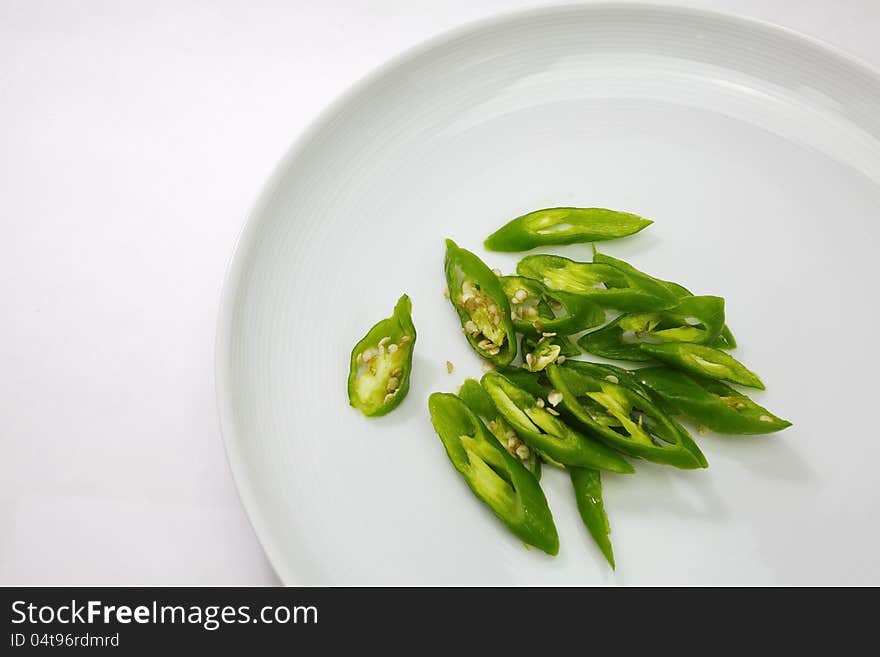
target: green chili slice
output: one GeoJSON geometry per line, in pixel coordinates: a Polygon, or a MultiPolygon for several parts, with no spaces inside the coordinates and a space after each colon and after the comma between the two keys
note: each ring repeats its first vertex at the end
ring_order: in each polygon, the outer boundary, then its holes
{"type": "Polygon", "coordinates": [[[611,531],[602,496],[601,474],[598,470],[586,468],[570,468],[570,476],[574,491],[578,509],[585,526],[610,565],[614,570],[615,564],[610,536],[611,531]]]}
{"type": "Polygon", "coordinates": [[[606,377],[596,378],[566,365],[552,365],[547,370],[548,379],[561,396],[561,406],[576,423],[607,444],[625,453],[651,461],[686,469],[706,467],[705,457],[683,427],[669,417],[649,399],[630,388],[613,382],[606,377]]]}
{"type": "Polygon", "coordinates": [[[724,299],[713,296],[689,296],[682,299],[675,305],[665,310],[651,313],[633,313],[622,315],[609,324],[596,331],[586,334],[579,339],[578,345],[587,352],[608,358],[635,361],[651,360],[650,356],[639,348],[639,344],[646,342],[690,342],[702,344],[713,344],[720,334],[724,325],[724,299]]]}
{"type": "Polygon", "coordinates": [[[416,332],[411,316],[411,301],[405,293],[398,301],[391,317],[380,321],[356,344],[351,354],[348,381],[348,393],[350,404],[367,416],[381,416],[396,408],[405,397],[409,389],[413,354],[416,338],[416,332]]]}
{"type": "Polygon", "coordinates": [[[450,300],[459,316],[462,328],[470,344],[480,356],[500,366],[508,365],[516,355],[517,345],[514,327],[511,320],[509,302],[496,275],[474,254],[457,246],[452,240],[446,240],[445,272],[450,300]]]}
{"type": "Polygon", "coordinates": [[[507,452],[522,462],[539,479],[541,474],[540,461],[537,455],[518,435],[512,427],[508,424],[497,410],[492,400],[478,381],[469,378],[465,380],[457,394],[473,412],[485,422],[486,426],[490,432],[507,452]]]}
{"type": "Polygon", "coordinates": [[[650,225],[652,221],[633,214],[601,208],[558,207],[538,210],[513,219],[496,231],[485,240],[484,245],[489,251],[515,252],[528,250],[539,246],[572,244],[606,240],[628,236],[638,232],[650,225]]]}
{"type": "MultiPolygon", "coordinates": [[[[693,295],[689,290],[680,284],[655,278],[639,270],[630,264],[624,261],[605,254],[600,253],[593,247],[593,263],[612,266],[629,275],[633,280],[640,281],[642,285],[647,285],[652,283],[662,285],[680,300],[693,295]]],[[[723,349],[734,349],[737,345],[736,340],[726,323],[722,328],[720,334],[712,341],[711,346],[723,349]]]]}
{"type": "Polygon", "coordinates": [[[704,345],[689,343],[677,343],[651,344],[643,343],[638,347],[654,358],[682,370],[713,379],[721,380],[763,390],[765,387],[758,376],[724,351],[704,345]]]}
{"type": "Polygon", "coordinates": [[[640,279],[607,264],[578,262],[561,256],[549,255],[531,255],[522,259],[517,266],[517,273],[521,276],[538,280],[549,289],[583,296],[602,307],[631,312],[651,312],[667,308],[675,304],[679,298],[665,286],[640,279]]]}
{"type": "Polygon", "coordinates": [[[650,390],[639,382],[636,375],[636,371],[625,369],[614,365],[578,360],[566,360],[564,364],[566,370],[572,370],[596,379],[600,379],[629,388],[643,397],[652,400],[652,396],[650,390]]]}
{"type": "Polygon", "coordinates": [[[540,372],[553,362],[563,362],[568,358],[579,355],[581,351],[568,337],[556,335],[551,333],[545,333],[542,337],[536,338],[532,336],[524,335],[522,339],[521,349],[525,369],[532,372],[540,372]]]}
{"type": "Polygon", "coordinates": [[[558,554],[559,543],[557,531],[545,497],[536,478],[515,458],[510,455],[487,431],[482,423],[463,401],[454,395],[445,393],[434,393],[429,397],[428,404],[432,423],[444,446],[450,461],[476,496],[487,505],[505,526],[521,540],[552,555],[558,554]]]}
{"type": "Polygon", "coordinates": [[[789,421],[780,418],[735,389],[719,381],[693,375],[664,367],[653,367],[636,370],[636,376],[639,382],[648,388],[678,412],[692,418],[701,425],[719,433],[747,435],[764,434],[779,431],[791,425],[789,421]]]}

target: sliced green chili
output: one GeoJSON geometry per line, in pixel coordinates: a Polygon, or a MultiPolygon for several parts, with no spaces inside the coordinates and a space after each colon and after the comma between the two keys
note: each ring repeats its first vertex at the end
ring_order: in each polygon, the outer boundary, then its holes
{"type": "Polygon", "coordinates": [[[632,312],[652,312],[667,308],[677,303],[678,297],[665,286],[632,276],[626,272],[607,264],[578,262],[561,256],[549,255],[532,255],[522,259],[517,266],[517,274],[537,280],[550,289],[584,296],[602,307],[632,312]]]}
{"type": "Polygon", "coordinates": [[[675,343],[653,344],[642,343],[639,348],[654,358],[682,370],[710,378],[734,383],[763,390],[765,387],[757,375],[727,353],[718,349],[704,345],[689,343],[675,343]]]}
{"type": "Polygon", "coordinates": [[[483,424],[461,399],[452,394],[434,393],[429,398],[428,404],[432,422],[445,447],[448,456],[454,467],[464,478],[470,488],[518,538],[552,555],[557,555],[559,544],[557,531],[545,497],[536,478],[515,458],[510,455],[487,431],[483,424]]]}
{"type": "Polygon", "coordinates": [[[710,345],[718,338],[724,325],[724,299],[713,296],[688,296],[680,300],[676,305],[661,311],[650,313],[633,313],[622,315],[606,326],[582,336],[577,344],[587,352],[604,357],[622,360],[641,361],[651,360],[650,356],[639,348],[639,344],[646,342],[690,342],[710,345]]]}
{"type": "Polygon", "coordinates": [[[473,379],[466,379],[459,390],[458,395],[473,412],[485,422],[488,429],[506,451],[523,463],[539,479],[541,474],[540,460],[537,455],[517,434],[496,409],[494,403],[479,382],[473,379]]]}
{"type": "Polygon", "coordinates": [[[535,349],[541,341],[552,343],[560,347],[560,351],[559,355],[567,358],[571,358],[580,355],[582,351],[568,336],[562,335],[554,335],[546,333],[539,338],[528,335],[523,335],[521,347],[524,354],[535,349]]]}
{"type": "Polygon", "coordinates": [[[523,335],[521,350],[523,357],[523,369],[535,373],[540,372],[553,362],[562,362],[568,358],[582,353],[568,337],[545,333],[542,337],[538,338],[523,335]]]}
{"type": "Polygon", "coordinates": [[[556,361],[561,354],[561,345],[550,341],[546,338],[542,338],[530,351],[524,354],[525,368],[530,371],[537,372],[544,370],[550,364],[556,361]]]}
{"type": "Polygon", "coordinates": [[[782,430],[791,425],[789,421],[780,418],[735,389],[719,381],[691,375],[664,367],[653,367],[636,370],[636,376],[639,382],[651,390],[676,411],[692,418],[701,425],[719,433],[748,435],[769,433],[782,430]]]}
{"type": "Polygon", "coordinates": [[[538,372],[546,368],[550,363],[563,361],[567,358],[581,354],[581,350],[575,346],[568,337],[545,333],[541,338],[524,335],[522,339],[521,348],[525,369],[531,372],[538,372]]]}
{"type": "Polygon", "coordinates": [[[603,504],[601,478],[599,470],[585,468],[570,468],[570,475],[575,495],[577,506],[582,519],[590,534],[613,569],[615,565],[612,546],[610,539],[610,524],[603,504]]]}
{"type": "Polygon", "coordinates": [[[516,355],[517,346],[514,327],[511,320],[509,304],[497,276],[474,254],[457,246],[452,240],[446,240],[445,272],[450,300],[458,313],[462,327],[470,344],[480,356],[500,366],[508,365],[516,355]]]}
{"type": "Polygon", "coordinates": [[[380,321],[357,343],[351,353],[348,383],[348,393],[350,404],[367,416],[381,416],[396,408],[405,397],[409,389],[413,354],[416,338],[416,332],[411,316],[411,301],[407,295],[402,295],[398,301],[391,317],[380,321]]]}
{"type": "Polygon", "coordinates": [[[513,219],[487,238],[484,244],[487,249],[492,251],[513,252],[528,250],[539,246],[572,244],[606,240],[628,236],[638,232],[654,222],[633,214],[601,208],[588,208],[558,207],[538,210],[513,219]]]}
{"type": "Polygon", "coordinates": [[[636,371],[625,369],[614,365],[578,360],[566,360],[563,366],[567,369],[584,374],[595,379],[602,379],[628,388],[651,401],[652,397],[650,390],[639,382],[636,375],[636,371]]]}
{"type": "Polygon", "coordinates": [[[605,321],[605,313],[601,307],[582,295],[550,290],[539,281],[520,276],[504,276],[499,279],[510,304],[512,321],[518,331],[535,335],[540,335],[545,332],[567,335],[600,325],[605,321]]]}
{"type": "MultiPolygon", "coordinates": [[[[627,274],[644,285],[651,283],[659,284],[665,287],[680,300],[693,295],[689,290],[680,284],[655,278],[638,269],[624,261],[605,254],[599,253],[594,246],[593,251],[593,262],[612,266],[627,274]]],[[[723,349],[734,349],[738,344],[726,323],[722,328],[720,334],[712,341],[711,346],[723,349]]]]}
{"type": "Polygon", "coordinates": [[[612,449],[573,430],[558,418],[558,412],[541,397],[536,397],[497,373],[487,373],[481,382],[494,403],[498,411],[528,445],[539,452],[564,465],[596,468],[622,473],[635,472],[629,462],[612,449]]]}
{"type": "Polygon", "coordinates": [[[651,401],[631,388],[610,381],[607,377],[596,378],[566,365],[551,365],[546,372],[550,381],[561,398],[562,408],[580,425],[607,444],[628,454],[652,461],[686,469],[706,467],[706,459],[683,427],[671,419],[651,401]]]}

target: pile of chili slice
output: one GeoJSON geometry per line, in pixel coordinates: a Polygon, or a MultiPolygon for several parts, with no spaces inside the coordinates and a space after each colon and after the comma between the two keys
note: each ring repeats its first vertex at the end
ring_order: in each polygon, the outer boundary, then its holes
{"type": "MultiPolygon", "coordinates": [[[[471,489],[520,540],[556,555],[560,545],[553,517],[539,482],[543,464],[567,469],[582,521],[613,569],[614,563],[609,524],[602,498],[601,471],[623,474],[636,472],[631,461],[641,459],[682,469],[707,468],[706,458],[679,418],[690,418],[700,429],[725,434],[767,434],[791,426],[730,384],[764,390],[759,377],[728,353],[737,343],[725,322],[724,299],[716,296],[696,296],[677,283],[661,280],[595,249],[589,263],[549,254],[526,255],[517,265],[516,275],[500,276],[474,254],[448,240],[444,264],[449,298],[459,317],[463,333],[475,352],[492,366],[479,382],[468,378],[456,394],[433,393],[428,402],[431,419],[452,463],[471,489]],[[638,364],[626,367],[585,360],[581,353],[638,364]]],[[[352,403],[367,414],[382,414],[397,405],[406,393],[415,337],[407,300],[378,331],[375,327],[353,352],[349,391],[352,403]]],[[[602,241],[634,234],[653,223],[636,215],[599,208],[549,208],[516,218],[488,237],[484,246],[491,251],[523,251],[545,246],[602,241]]]]}

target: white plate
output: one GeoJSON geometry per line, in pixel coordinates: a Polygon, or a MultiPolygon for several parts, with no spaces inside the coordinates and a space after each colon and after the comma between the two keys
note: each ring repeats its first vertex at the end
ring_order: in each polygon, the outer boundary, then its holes
{"type": "MultiPolygon", "coordinates": [[[[441,37],[387,65],[336,102],[294,146],[269,181],[244,230],[229,274],[219,320],[217,382],[225,442],[242,500],[281,580],[291,584],[731,584],[880,583],[876,414],[877,246],[880,236],[880,79],[873,71],[813,41],[776,27],[712,13],[640,6],[593,5],[540,10],[486,21],[441,37]],[[638,236],[600,247],[657,275],[727,299],[729,322],[741,345],[735,355],[762,375],[769,389],[755,398],[796,425],[774,437],[700,437],[710,469],[691,473],[641,462],[636,475],[603,477],[618,571],[611,573],[580,523],[565,476],[548,467],[543,482],[560,531],[561,549],[556,559],[523,547],[473,497],[450,465],[429,421],[425,399],[434,390],[452,391],[466,376],[480,376],[480,364],[462,337],[455,314],[441,295],[443,239],[448,236],[510,273],[517,255],[485,254],[481,240],[501,223],[528,210],[555,205],[605,206],[637,212],[657,222],[638,236]],[[346,378],[350,348],[404,291],[412,297],[418,336],[412,391],[399,409],[383,419],[366,419],[347,405],[346,378]]],[[[589,260],[588,245],[560,250],[589,260]]]]}

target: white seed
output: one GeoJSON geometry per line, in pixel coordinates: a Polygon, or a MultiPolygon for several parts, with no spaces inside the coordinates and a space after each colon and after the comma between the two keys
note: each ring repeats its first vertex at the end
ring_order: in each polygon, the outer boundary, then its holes
{"type": "Polygon", "coordinates": [[[540,408],[545,408],[545,403],[543,399],[539,397],[536,401],[536,406],[540,408]]]}
{"type": "Polygon", "coordinates": [[[446,365],[447,373],[452,373],[454,368],[454,364],[450,361],[446,361],[446,365]]]}
{"type": "Polygon", "coordinates": [[[364,352],[363,354],[363,352],[359,353],[358,353],[356,358],[356,362],[359,366],[363,361],[364,352]]]}
{"type": "Polygon", "coordinates": [[[397,344],[390,344],[388,347],[388,351],[390,354],[394,354],[398,349],[399,348],[397,344]]]}
{"type": "Polygon", "coordinates": [[[382,347],[388,343],[389,343],[391,339],[390,336],[384,336],[378,343],[378,347],[382,347]]]}
{"type": "Polygon", "coordinates": [[[550,404],[555,407],[562,401],[563,397],[562,393],[556,390],[553,390],[548,394],[547,399],[550,404]]]}
{"type": "Polygon", "coordinates": [[[511,429],[510,429],[505,433],[505,437],[509,440],[514,439],[512,440],[516,440],[518,437],[515,431],[511,429]]]}
{"type": "Polygon", "coordinates": [[[559,416],[560,415],[559,412],[552,408],[546,408],[546,411],[551,414],[555,416],[559,416]]]}
{"type": "Polygon", "coordinates": [[[407,343],[411,341],[411,336],[407,335],[405,335],[401,337],[400,341],[400,345],[402,346],[407,343]]]}
{"type": "Polygon", "coordinates": [[[479,333],[479,329],[474,321],[468,320],[465,325],[465,331],[472,335],[479,333]]]}
{"type": "Polygon", "coordinates": [[[517,289],[514,294],[513,298],[517,303],[521,303],[527,299],[529,295],[527,291],[523,289],[517,289]]]}
{"type": "Polygon", "coordinates": [[[604,379],[608,381],[615,384],[619,384],[619,378],[614,375],[607,375],[604,379]]]}
{"type": "Polygon", "coordinates": [[[503,275],[500,269],[494,268],[496,269],[492,269],[492,271],[497,277],[501,277],[503,275]]]}
{"type": "Polygon", "coordinates": [[[530,317],[534,317],[538,315],[538,310],[536,306],[532,306],[525,310],[526,315],[530,317]]]}
{"type": "Polygon", "coordinates": [[[555,332],[542,332],[542,337],[545,338],[555,337],[558,334],[555,332]]]}
{"type": "Polygon", "coordinates": [[[559,355],[556,360],[557,365],[558,364],[562,364],[564,361],[565,363],[566,358],[564,355],[559,355]]]}
{"type": "Polygon", "coordinates": [[[449,289],[448,287],[444,287],[443,290],[443,294],[444,298],[448,299],[450,298],[450,294],[449,289]]]}
{"type": "Polygon", "coordinates": [[[383,403],[387,403],[393,399],[395,394],[394,392],[387,394],[384,398],[383,403]]]}
{"type": "Polygon", "coordinates": [[[759,418],[760,421],[767,422],[772,422],[773,418],[767,415],[761,415],[759,418]]]}
{"type": "Polygon", "coordinates": [[[532,368],[534,366],[535,358],[533,354],[532,353],[528,353],[527,355],[526,353],[526,360],[527,366],[528,368],[532,368]]]}
{"type": "Polygon", "coordinates": [[[530,454],[529,448],[524,444],[522,444],[515,449],[516,455],[522,460],[526,460],[529,458],[530,454]]]}
{"type": "Polygon", "coordinates": [[[515,438],[509,438],[507,441],[507,448],[511,450],[513,450],[516,448],[519,441],[515,438]]]}
{"type": "Polygon", "coordinates": [[[391,376],[400,378],[401,374],[402,374],[402,370],[399,366],[391,372],[391,376]]]}
{"type": "Polygon", "coordinates": [[[400,382],[397,377],[390,377],[386,385],[386,391],[390,393],[396,390],[399,386],[400,382]]]}
{"type": "Polygon", "coordinates": [[[483,372],[490,372],[494,370],[495,369],[493,364],[489,361],[484,361],[481,368],[483,372]]]}

